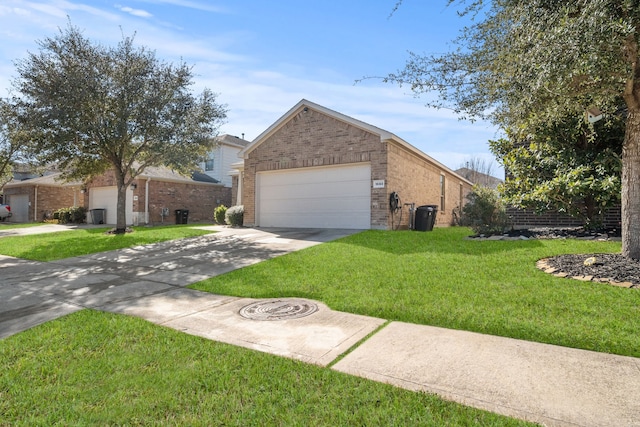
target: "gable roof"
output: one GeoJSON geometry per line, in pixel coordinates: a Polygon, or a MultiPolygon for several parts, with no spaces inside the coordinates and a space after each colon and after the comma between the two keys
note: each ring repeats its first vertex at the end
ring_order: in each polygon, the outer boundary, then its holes
{"type": "Polygon", "coordinates": [[[68,187],[72,187],[81,186],[83,182],[77,181],[65,181],[61,179],[61,173],[59,172],[58,172],[34,178],[30,178],[22,180],[13,180],[5,184],[5,188],[19,187],[29,185],[29,186],[33,185],[38,186],[40,185],[45,186],[68,187]]]}
{"type": "Polygon", "coordinates": [[[500,184],[504,182],[502,179],[477,171],[464,167],[456,170],[455,172],[460,175],[477,185],[485,186],[491,188],[495,189],[500,184]]]}
{"type": "Polygon", "coordinates": [[[391,139],[394,135],[382,129],[335,111],[314,103],[303,98],[293,107],[268,128],[257,137],[245,148],[239,154],[240,157],[244,158],[283,126],[294,116],[307,109],[311,109],[319,112],[338,120],[380,136],[381,141],[391,139]]]}
{"type": "Polygon", "coordinates": [[[251,142],[236,136],[227,134],[223,134],[216,137],[215,138],[216,141],[222,144],[227,145],[235,146],[241,148],[245,148],[251,142]]]}
{"type": "Polygon", "coordinates": [[[451,169],[389,131],[377,127],[309,101],[304,98],[293,107],[268,128],[257,137],[237,155],[245,160],[250,153],[287,123],[290,119],[306,109],[310,109],[319,112],[360,129],[362,129],[380,137],[380,142],[387,142],[392,141],[444,170],[448,171],[467,183],[473,185],[470,181],[456,173],[451,169]]]}

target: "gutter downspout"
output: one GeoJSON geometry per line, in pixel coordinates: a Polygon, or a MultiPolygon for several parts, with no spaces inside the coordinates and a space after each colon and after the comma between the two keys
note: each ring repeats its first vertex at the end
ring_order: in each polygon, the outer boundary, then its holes
{"type": "Polygon", "coordinates": [[[149,226],[149,189],[151,178],[152,177],[148,177],[145,186],[145,224],[149,226]]]}

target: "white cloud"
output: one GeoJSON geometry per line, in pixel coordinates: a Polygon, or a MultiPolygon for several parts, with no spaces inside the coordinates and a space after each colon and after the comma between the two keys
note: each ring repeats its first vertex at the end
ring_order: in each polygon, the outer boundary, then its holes
{"type": "Polygon", "coordinates": [[[150,18],[154,16],[150,13],[144,10],[140,9],[134,9],[130,7],[122,6],[117,5],[116,7],[122,11],[130,14],[137,17],[148,18],[150,18]]]}
{"type": "Polygon", "coordinates": [[[202,2],[186,0],[139,0],[146,3],[155,4],[165,4],[198,10],[209,12],[218,13],[225,13],[228,11],[227,8],[211,4],[211,2],[202,2]]]}
{"type": "MultiPolygon", "coordinates": [[[[228,122],[221,128],[223,132],[254,139],[303,98],[394,133],[447,166],[455,169],[470,158],[490,156],[487,141],[496,138],[496,130],[488,124],[459,121],[456,115],[448,110],[437,110],[424,107],[425,100],[415,99],[406,89],[372,80],[354,84],[358,76],[345,75],[343,71],[318,67],[311,69],[296,64],[278,63],[259,63],[256,58],[236,53],[250,39],[253,29],[235,29],[226,33],[212,31],[204,37],[195,38],[169,24],[157,22],[151,6],[142,10],[119,5],[107,10],[68,0],[45,0],[41,1],[1,0],[0,13],[0,33],[5,42],[0,53],[5,56],[0,64],[0,93],[9,87],[9,76],[14,73],[11,60],[23,57],[27,51],[37,51],[36,41],[55,34],[58,28],[65,28],[69,16],[72,24],[79,27],[88,38],[110,45],[121,40],[122,34],[135,36],[136,44],[155,50],[159,58],[168,62],[184,61],[194,65],[194,90],[198,92],[207,87],[220,94],[219,101],[228,105],[229,113],[228,122]]],[[[204,2],[178,0],[146,0],[145,4],[165,4],[223,14],[223,9],[204,2]]]]}

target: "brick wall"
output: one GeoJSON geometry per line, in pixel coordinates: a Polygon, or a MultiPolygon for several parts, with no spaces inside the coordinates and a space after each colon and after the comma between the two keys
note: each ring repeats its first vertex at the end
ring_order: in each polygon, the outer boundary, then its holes
{"type": "MultiPolygon", "coordinates": [[[[389,157],[388,182],[387,189],[389,194],[393,191],[398,192],[402,203],[415,203],[415,207],[423,205],[438,205],[438,213],[436,219],[436,226],[447,226],[452,224],[452,210],[465,201],[466,194],[471,191],[471,186],[447,170],[413,153],[397,143],[391,143],[388,149],[389,157]],[[444,210],[441,209],[441,176],[444,176],[445,190],[444,210]]],[[[407,228],[409,224],[409,208],[403,206],[402,219],[399,228],[407,228]]],[[[395,214],[393,220],[394,229],[398,224],[399,214],[395,214]]],[[[388,228],[392,227],[392,218],[389,217],[388,228]]]]}
{"type": "MultiPolygon", "coordinates": [[[[188,222],[213,222],[213,210],[221,204],[231,206],[231,188],[218,184],[199,182],[177,182],[152,179],[149,182],[149,224],[156,224],[164,223],[171,224],[175,223],[175,210],[182,209],[189,210],[188,222]],[[161,216],[163,208],[167,208],[169,213],[166,217],[161,216]]],[[[146,224],[145,214],[146,210],[146,192],[147,178],[133,180],[136,187],[133,191],[133,224],[146,224]]],[[[109,172],[96,178],[89,184],[87,188],[109,186],[116,186],[116,181],[113,172],[109,172]]],[[[88,194],[85,201],[88,207],[88,194]]]]}
{"type": "MultiPolygon", "coordinates": [[[[568,215],[556,212],[546,212],[542,214],[536,214],[534,210],[526,209],[508,208],[507,213],[511,220],[513,227],[517,229],[537,227],[577,227],[583,225],[583,221],[573,218],[568,215]]],[[[619,229],[621,220],[621,207],[618,205],[611,208],[606,211],[603,220],[604,227],[619,229]]]]}
{"type": "Polygon", "coordinates": [[[28,195],[30,203],[28,217],[30,221],[39,222],[51,217],[54,211],[64,208],[75,206],[85,206],[83,197],[79,190],[71,187],[53,186],[37,185],[37,201],[36,198],[36,185],[24,185],[24,186],[8,188],[4,189],[5,200],[12,195],[28,195]]]}
{"type": "MultiPolygon", "coordinates": [[[[180,183],[151,180],[149,184],[149,221],[154,225],[162,222],[175,223],[175,209],[189,209],[189,222],[212,222],[214,209],[220,205],[231,206],[231,188],[225,187],[221,184],[193,183],[180,183]],[[162,208],[169,208],[169,218],[161,217],[162,208]]],[[[146,181],[141,179],[133,193],[138,196],[138,200],[134,202],[134,216],[136,212],[145,213],[145,189],[146,181]]]]}
{"type": "MultiPolygon", "coordinates": [[[[255,189],[257,172],[273,170],[367,162],[371,164],[372,179],[386,179],[386,148],[378,136],[308,108],[294,116],[272,135],[253,150],[245,160],[243,184],[244,224],[250,226],[255,224],[255,189]]],[[[389,206],[384,190],[372,192],[371,227],[386,228],[386,212],[389,206]]]]}

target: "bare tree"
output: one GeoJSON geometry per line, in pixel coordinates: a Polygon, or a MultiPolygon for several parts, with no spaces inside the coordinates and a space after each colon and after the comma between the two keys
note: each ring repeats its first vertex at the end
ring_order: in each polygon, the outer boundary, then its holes
{"type": "Polygon", "coordinates": [[[495,164],[492,159],[488,161],[484,158],[476,156],[472,156],[462,164],[456,172],[473,183],[480,186],[492,188],[495,188],[500,181],[499,179],[493,176],[495,172],[495,164]]]}

